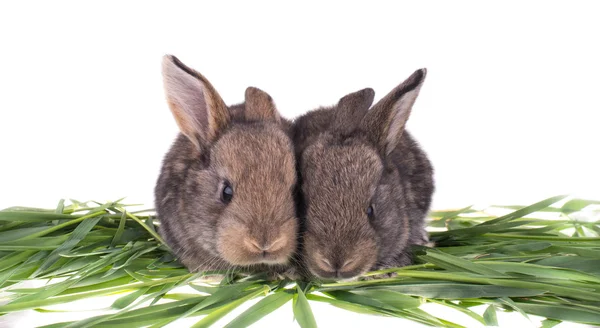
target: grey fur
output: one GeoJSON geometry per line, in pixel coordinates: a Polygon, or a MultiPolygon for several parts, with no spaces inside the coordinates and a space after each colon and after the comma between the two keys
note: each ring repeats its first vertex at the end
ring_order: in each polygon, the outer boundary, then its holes
{"type": "Polygon", "coordinates": [[[403,129],[427,72],[423,69],[417,71],[369,110],[373,97],[373,90],[366,89],[344,96],[336,106],[314,110],[296,119],[293,126],[293,138],[296,149],[302,194],[303,222],[303,264],[308,274],[323,278],[351,278],[372,270],[411,264],[410,245],[425,245],[428,241],[424,221],[429,209],[434,188],[432,166],[426,155],[409,133],[403,129]],[[371,220],[367,215],[366,210],[372,203],[375,214],[371,220]]]}

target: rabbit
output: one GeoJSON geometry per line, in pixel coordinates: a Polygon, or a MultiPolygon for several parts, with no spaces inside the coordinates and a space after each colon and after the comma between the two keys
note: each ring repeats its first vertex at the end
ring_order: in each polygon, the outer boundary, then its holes
{"type": "Polygon", "coordinates": [[[160,224],[160,233],[179,260],[191,271],[228,270],[232,268],[254,272],[272,268],[288,268],[297,244],[298,221],[294,196],[296,181],[296,166],[294,150],[290,135],[290,123],[280,116],[271,97],[265,92],[253,87],[246,89],[244,103],[228,107],[208,80],[172,55],[163,57],[162,69],[166,99],[180,130],[179,134],[164,159],[155,190],[155,205],[160,224]]]}
{"type": "Polygon", "coordinates": [[[298,164],[303,213],[299,214],[302,219],[302,246],[303,270],[310,276],[325,279],[352,279],[372,270],[411,265],[410,245],[426,245],[428,241],[425,223],[434,190],[433,167],[425,153],[404,127],[426,76],[426,69],[419,69],[368,110],[374,99],[374,89],[367,88],[341,98],[336,106],[314,110],[299,117],[293,123],[293,136],[298,164]]]}

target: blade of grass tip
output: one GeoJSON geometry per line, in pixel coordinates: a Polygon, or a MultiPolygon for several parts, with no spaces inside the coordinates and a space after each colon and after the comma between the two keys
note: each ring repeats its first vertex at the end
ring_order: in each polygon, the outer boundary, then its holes
{"type": "Polygon", "coordinates": [[[152,298],[152,300],[149,305],[152,305],[157,304],[166,294],[177,286],[179,282],[171,282],[173,283],[164,284],[160,290],[154,293],[147,295],[147,299],[152,298]]]}
{"type": "Polygon", "coordinates": [[[133,271],[128,269],[125,269],[123,270],[133,278],[140,282],[147,282],[152,281],[152,279],[144,277],[144,276],[133,271]]]}
{"type": "Polygon", "coordinates": [[[139,251],[138,251],[133,255],[127,259],[124,263],[119,265],[115,265],[115,268],[120,268],[129,266],[132,263],[137,259],[141,257],[145,254],[150,253],[157,249],[160,246],[157,245],[153,246],[143,246],[146,247],[139,251]]]}
{"type": "Polygon", "coordinates": [[[469,309],[469,308],[458,305],[455,304],[450,301],[446,301],[431,299],[427,299],[428,302],[439,304],[456,310],[465,314],[482,324],[485,324],[484,318],[480,315],[469,309]]]}
{"type": "Polygon", "coordinates": [[[111,247],[114,248],[121,239],[122,236],[125,228],[125,225],[127,217],[127,212],[123,210],[121,217],[117,231],[116,231],[111,243],[111,247]]]}
{"type": "Polygon", "coordinates": [[[120,254],[116,253],[117,254],[112,264],[111,268],[103,273],[102,278],[106,278],[118,272],[123,272],[122,268],[127,267],[129,261],[133,259],[133,262],[137,258],[142,251],[139,250],[145,246],[136,245],[135,247],[130,249],[127,251],[120,254]]]}
{"type": "Polygon", "coordinates": [[[572,199],[565,203],[560,209],[563,213],[571,213],[579,211],[590,205],[596,204],[600,204],[600,201],[596,201],[580,199],[572,199]]]}
{"type": "Polygon", "coordinates": [[[496,312],[494,305],[489,305],[485,311],[483,315],[484,320],[486,326],[498,326],[498,324],[496,312]]]}
{"type": "Polygon", "coordinates": [[[294,298],[293,310],[294,316],[301,328],[317,327],[315,319],[309,303],[304,293],[298,284],[296,287],[297,291],[293,298],[294,298]]]}
{"type": "Polygon", "coordinates": [[[401,313],[405,313],[411,316],[406,317],[413,320],[430,324],[431,325],[439,327],[461,328],[465,328],[463,326],[453,323],[449,321],[438,318],[418,308],[411,309],[401,310],[401,313]]]}
{"type": "Polygon", "coordinates": [[[151,287],[150,286],[146,286],[146,287],[141,288],[136,291],[122,297],[114,301],[111,307],[115,309],[123,309],[125,308],[134,302],[140,297],[146,293],[151,287]]]}
{"type": "Polygon", "coordinates": [[[286,292],[281,290],[264,298],[239,315],[225,326],[225,328],[236,328],[247,327],[289,302],[293,297],[293,293],[286,292]]]}
{"type": "MultiPolygon", "coordinates": [[[[149,228],[145,223],[136,216],[130,213],[126,213],[128,217],[134,220],[139,224],[146,230],[159,242],[163,245],[167,247],[169,247],[163,239],[154,230],[154,229],[149,228]]],[[[125,212],[123,208],[118,208],[124,212],[125,212]]]]}
{"type": "Polygon", "coordinates": [[[47,269],[59,259],[61,253],[65,253],[71,250],[85,237],[101,218],[101,216],[97,216],[86,219],[77,226],[73,232],[65,242],[60,246],[54,250],[31,276],[31,278],[35,278],[47,269]]]}
{"type": "Polygon", "coordinates": [[[158,234],[156,230],[153,222],[153,218],[152,216],[148,216],[145,221],[146,224],[153,232],[158,234]]]}
{"type": "Polygon", "coordinates": [[[546,319],[541,322],[542,325],[541,328],[551,328],[561,323],[562,323],[562,321],[550,319],[546,319]]]}
{"type": "Polygon", "coordinates": [[[473,205],[471,205],[457,210],[435,211],[431,211],[429,215],[431,216],[429,217],[440,218],[435,220],[442,220],[454,218],[458,216],[460,214],[467,212],[473,212],[475,211],[470,211],[473,205]]]}
{"type": "Polygon", "coordinates": [[[199,285],[191,283],[191,284],[188,285],[199,292],[211,295],[215,293],[219,288],[220,287],[199,285]]]}
{"type": "MultiPolygon", "coordinates": [[[[58,204],[55,210],[55,213],[60,214],[64,214],[64,204],[65,200],[63,199],[61,199],[58,204]]],[[[59,223],[59,220],[52,220],[53,224],[56,225],[59,223]]]]}
{"type": "Polygon", "coordinates": [[[87,203],[91,201],[87,201],[83,202],[72,198],[69,198],[69,201],[74,205],[78,207],[83,206],[83,207],[87,206],[87,203]]]}
{"type": "Polygon", "coordinates": [[[444,319],[438,318],[437,318],[439,322],[441,322],[445,327],[452,328],[466,328],[466,327],[461,325],[444,319]]]}
{"type": "Polygon", "coordinates": [[[65,206],[64,207],[65,199],[61,199],[58,204],[55,210],[55,213],[59,214],[63,214],[65,206]]]}
{"type": "Polygon", "coordinates": [[[462,270],[468,271],[486,276],[500,277],[507,276],[505,274],[488,267],[484,265],[475,263],[452,255],[444,253],[436,249],[424,248],[426,252],[427,256],[419,256],[419,258],[426,258],[429,262],[437,265],[443,268],[445,264],[449,264],[454,267],[458,267],[464,269],[462,270]]]}
{"type": "Polygon", "coordinates": [[[541,201],[518,210],[501,217],[481,223],[479,226],[483,226],[487,225],[496,224],[511,220],[513,219],[522,217],[547,207],[567,197],[569,195],[558,195],[560,196],[555,196],[541,201]]]}
{"type": "Polygon", "coordinates": [[[516,303],[509,298],[507,297],[498,298],[499,301],[512,309],[517,311],[524,317],[528,320],[531,321],[531,320],[527,313],[520,308],[516,303]]]}
{"type": "Polygon", "coordinates": [[[270,291],[270,287],[265,285],[261,288],[243,297],[237,299],[214,310],[203,318],[198,322],[190,328],[202,328],[211,326],[220,319],[233,310],[244,303],[262,294],[266,294],[270,291]]]}
{"type": "Polygon", "coordinates": [[[117,206],[118,205],[127,206],[123,204],[120,204],[120,202],[124,200],[127,197],[123,197],[121,198],[120,198],[112,202],[113,204],[113,205],[117,206]]]}
{"type": "Polygon", "coordinates": [[[536,220],[514,220],[514,221],[482,226],[481,224],[475,225],[470,227],[454,229],[443,231],[431,232],[430,236],[434,239],[453,237],[458,237],[469,240],[471,236],[476,236],[494,232],[499,231],[503,231],[512,228],[525,225],[531,224],[537,222],[536,220]]]}
{"type": "Polygon", "coordinates": [[[254,282],[250,282],[246,283],[243,283],[222,287],[213,294],[209,296],[201,302],[180,316],[179,317],[167,319],[161,322],[159,322],[151,326],[151,328],[156,328],[161,327],[172,322],[176,320],[182,319],[197,311],[202,309],[210,305],[223,301],[235,299],[239,298],[245,294],[244,289],[255,284],[254,282]]]}

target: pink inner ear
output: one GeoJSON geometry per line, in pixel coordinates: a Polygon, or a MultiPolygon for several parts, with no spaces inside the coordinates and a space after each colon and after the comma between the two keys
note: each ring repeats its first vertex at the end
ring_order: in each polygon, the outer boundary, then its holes
{"type": "Polygon", "coordinates": [[[404,94],[394,105],[393,114],[394,115],[390,123],[386,140],[386,153],[389,154],[396,146],[405,128],[406,123],[410,115],[414,103],[417,97],[420,88],[418,86],[417,88],[404,94]]]}
{"type": "Polygon", "coordinates": [[[364,126],[371,140],[378,147],[380,152],[385,155],[389,154],[397,145],[401,137],[406,123],[410,115],[411,110],[426,76],[426,69],[421,69],[416,71],[407,79],[402,83],[396,87],[378,102],[368,113],[363,121],[364,126]]]}
{"type": "Polygon", "coordinates": [[[199,146],[201,142],[210,136],[209,129],[210,112],[206,97],[206,89],[204,85],[197,77],[190,74],[189,72],[195,73],[189,68],[184,69],[175,63],[171,58],[165,57],[163,64],[163,75],[165,91],[169,106],[178,125],[182,133],[188,137],[193,143],[199,146]]]}
{"type": "Polygon", "coordinates": [[[195,77],[189,74],[170,60],[163,61],[163,76],[166,95],[172,110],[174,116],[182,132],[189,137],[194,135],[203,129],[208,124],[207,111],[207,106],[204,95],[204,89],[202,83],[195,77]]]}

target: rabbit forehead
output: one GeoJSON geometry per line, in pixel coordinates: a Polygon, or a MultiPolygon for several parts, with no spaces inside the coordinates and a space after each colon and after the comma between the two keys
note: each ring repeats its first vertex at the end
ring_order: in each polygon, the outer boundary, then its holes
{"type": "Polygon", "coordinates": [[[289,191],[296,181],[295,162],[292,144],[288,136],[274,124],[266,123],[236,125],[228,130],[217,142],[211,150],[211,166],[220,178],[227,180],[233,185],[234,189],[258,189],[266,191],[285,190],[289,191]]]}
{"type": "Polygon", "coordinates": [[[336,202],[342,202],[338,205],[344,205],[347,201],[360,202],[361,206],[370,199],[381,177],[383,166],[380,156],[372,147],[365,143],[360,142],[338,143],[329,143],[322,140],[307,148],[303,155],[302,162],[302,173],[304,177],[304,184],[303,188],[309,197],[321,198],[321,196],[333,197],[336,202]]]}

